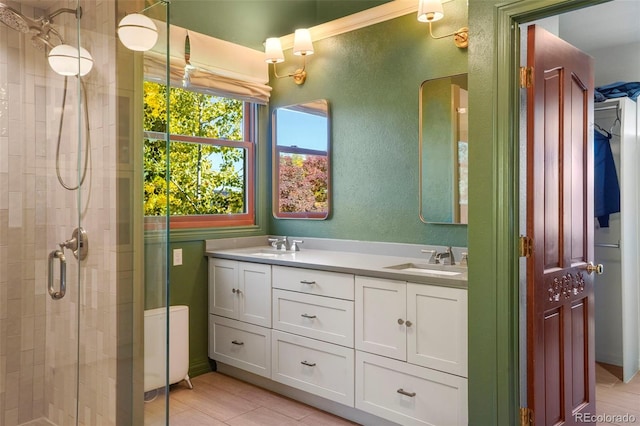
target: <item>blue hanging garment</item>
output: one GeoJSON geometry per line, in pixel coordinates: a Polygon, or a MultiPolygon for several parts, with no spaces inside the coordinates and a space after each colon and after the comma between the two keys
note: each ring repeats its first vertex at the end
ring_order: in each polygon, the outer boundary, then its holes
{"type": "Polygon", "coordinates": [[[609,215],[613,213],[620,212],[620,189],[613,156],[611,149],[610,142],[611,135],[606,135],[594,130],[594,215],[597,218],[601,228],[609,227],[609,215]]]}

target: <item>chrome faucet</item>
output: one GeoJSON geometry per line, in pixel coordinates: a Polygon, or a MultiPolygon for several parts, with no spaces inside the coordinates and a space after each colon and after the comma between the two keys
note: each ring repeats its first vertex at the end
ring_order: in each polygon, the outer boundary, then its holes
{"type": "Polygon", "coordinates": [[[440,253],[436,254],[436,263],[441,263],[445,265],[455,265],[455,259],[451,247],[448,247],[445,252],[440,253]]]}
{"type": "Polygon", "coordinates": [[[305,242],[303,240],[299,240],[293,239],[295,240],[292,240],[290,245],[288,248],[288,250],[298,252],[296,251],[300,251],[300,249],[299,245],[305,242]]]}
{"type": "Polygon", "coordinates": [[[430,253],[430,257],[428,259],[427,263],[430,264],[435,264],[439,263],[437,256],[438,256],[437,250],[433,249],[433,250],[422,249],[421,252],[424,253],[430,253]]]}
{"type": "Polygon", "coordinates": [[[286,236],[282,237],[268,238],[268,241],[273,248],[277,250],[285,250],[287,249],[288,241],[286,236]]]}

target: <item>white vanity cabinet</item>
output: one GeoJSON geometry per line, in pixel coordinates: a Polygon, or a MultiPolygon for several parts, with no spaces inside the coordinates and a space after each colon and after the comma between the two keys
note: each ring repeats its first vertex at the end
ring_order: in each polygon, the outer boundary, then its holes
{"type": "Polygon", "coordinates": [[[350,274],[277,266],[273,266],[272,275],[273,297],[272,367],[272,380],[354,407],[354,352],[353,348],[354,312],[354,276],[350,274]]]}
{"type": "Polygon", "coordinates": [[[209,306],[211,314],[225,317],[265,327],[271,327],[271,266],[269,265],[210,258],[209,263],[209,306]]]}
{"type": "Polygon", "coordinates": [[[467,291],[463,289],[408,283],[401,281],[356,276],[355,285],[356,408],[402,424],[467,424],[467,291]]]}
{"type": "Polygon", "coordinates": [[[271,377],[271,266],[267,265],[213,258],[209,258],[209,358],[267,377],[271,377]]]}
{"type": "Polygon", "coordinates": [[[463,289],[417,284],[391,280],[357,276],[356,281],[355,327],[356,349],[412,363],[418,365],[465,377],[467,376],[467,291],[463,289]]]}
{"type": "Polygon", "coordinates": [[[467,425],[467,293],[464,289],[361,276],[294,266],[270,265],[211,257],[209,263],[209,357],[222,363],[269,378],[275,391],[291,392],[293,388],[326,399],[322,404],[342,404],[341,410],[351,407],[356,419],[362,417],[365,424],[372,424],[369,414],[404,425],[467,425]]]}

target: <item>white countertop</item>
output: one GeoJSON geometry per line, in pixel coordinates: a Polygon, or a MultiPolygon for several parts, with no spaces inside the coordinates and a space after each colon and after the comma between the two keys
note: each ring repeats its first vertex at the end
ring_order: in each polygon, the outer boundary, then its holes
{"type": "Polygon", "coordinates": [[[391,266],[412,263],[420,265],[426,265],[426,258],[416,258],[357,253],[328,250],[306,249],[296,252],[275,250],[268,246],[255,246],[246,248],[211,250],[204,252],[207,256],[211,257],[275,265],[339,272],[372,277],[443,286],[462,288],[467,288],[467,267],[458,265],[453,266],[445,265],[427,265],[436,271],[432,273],[425,270],[406,269],[402,270],[389,268],[391,266]],[[438,271],[450,272],[456,275],[440,275],[438,271]]]}

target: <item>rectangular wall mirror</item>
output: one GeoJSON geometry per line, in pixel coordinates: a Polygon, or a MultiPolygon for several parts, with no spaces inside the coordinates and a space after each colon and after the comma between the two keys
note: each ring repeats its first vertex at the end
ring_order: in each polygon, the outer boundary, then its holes
{"type": "Polygon", "coordinates": [[[426,223],[468,224],[468,97],[467,74],[460,74],[426,81],[421,85],[419,95],[420,102],[419,139],[420,164],[419,191],[420,219],[426,223]]]}
{"type": "Polygon", "coordinates": [[[321,99],[308,102],[276,108],[273,112],[272,122],[273,164],[273,214],[275,218],[304,219],[325,219],[329,216],[330,196],[330,118],[327,100],[321,99]]]}

